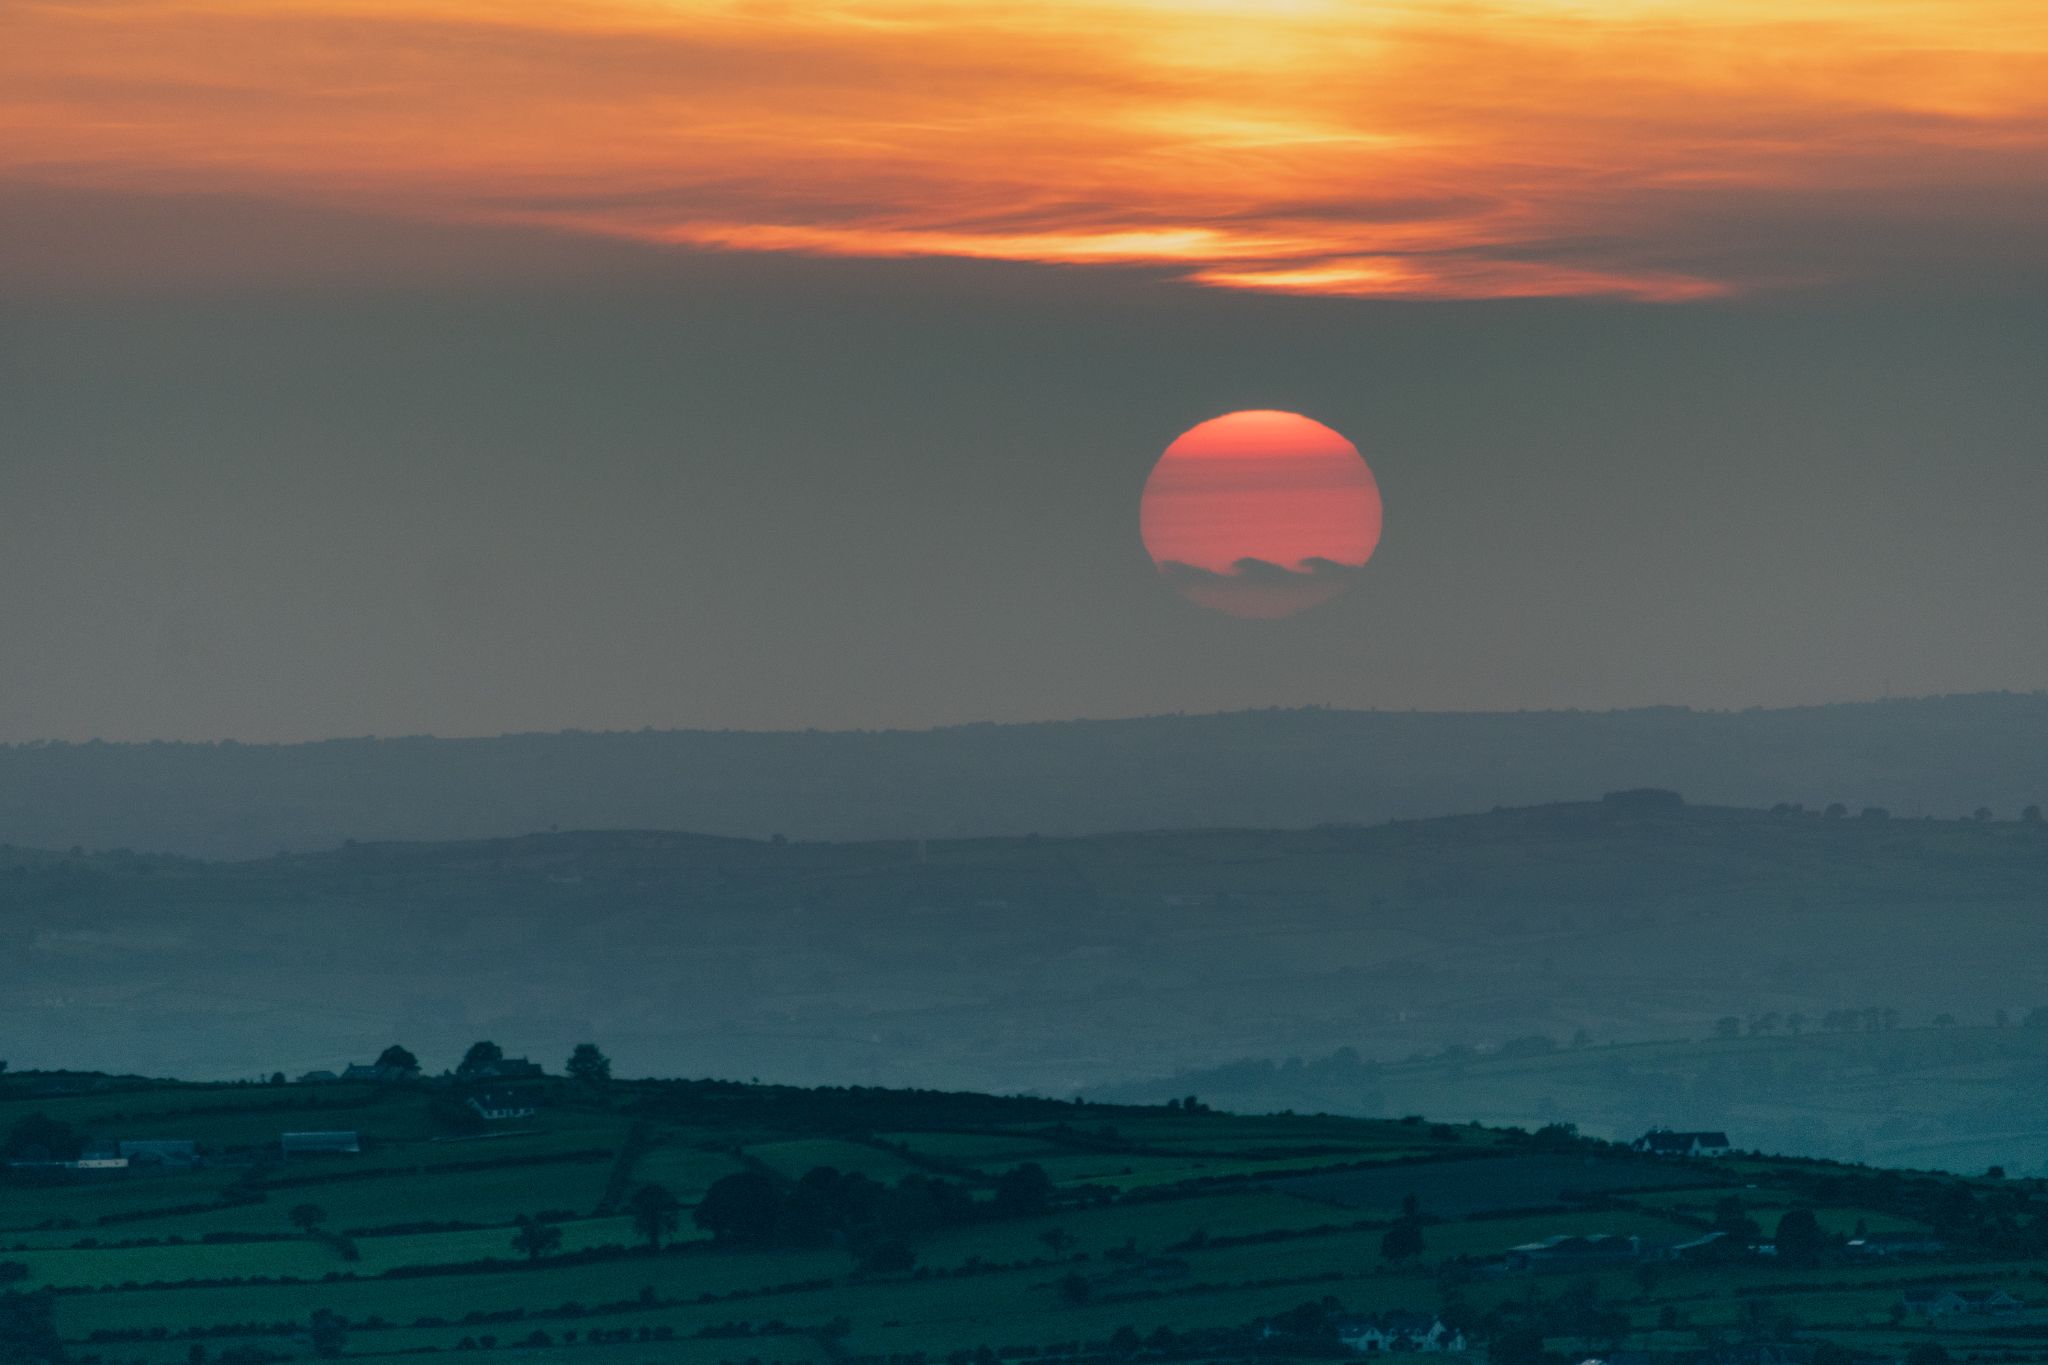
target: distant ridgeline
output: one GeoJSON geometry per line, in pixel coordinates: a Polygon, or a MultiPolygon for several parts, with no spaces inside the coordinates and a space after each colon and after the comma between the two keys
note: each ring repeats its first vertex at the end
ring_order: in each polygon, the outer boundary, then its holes
{"type": "Polygon", "coordinates": [[[1121,1365],[1132,1361],[1315,1360],[1410,1352],[1513,1365],[1919,1365],[2036,1359],[2048,1271],[2048,1198],[2041,1181],[1902,1173],[1731,1150],[1724,1134],[1649,1132],[1635,1145],[1590,1141],[1562,1122],[1531,1131],[1403,1120],[1229,1115],[1189,1096],[1150,1108],[930,1091],[611,1079],[595,1046],[578,1049],[567,1076],[483,1074],[481,1043],[455,1072],[428,1078],[393,1044],[376,1080],[200,1086],[75,1073],[0,1075],[0,1360],[10,1365],[263,1365],[332,1358],[617,1365],[1121,1365]],[[518,1101],[501,1119],[484,1116],[490,1094],[518,1101]]]}
{"type": "Polygon", "coordinates": [[[475,838],[574,828],[663,828],[752,837],[853,839],[1073,833],[1200,826],[1280,827],[1407,818],[1573,799],[1638,785],[1677,789],[1694,801],[1733,805],[1879,806],[1903,815],[1962,815],[1984,805],[2006,816],[2048,795],[2048,695],[1993,695],[1721,713],[1668,708],[1613,712],[1413,713],[1300,710],[874,732],[577,732],[467,740],[353,739],[302,745],[59,744],[0,747],[0,843],[250,857],[363,840],[475,838]]]}

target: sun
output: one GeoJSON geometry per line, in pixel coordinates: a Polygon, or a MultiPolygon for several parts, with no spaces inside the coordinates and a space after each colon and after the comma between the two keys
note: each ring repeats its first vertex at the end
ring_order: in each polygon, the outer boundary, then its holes
{"type": "Polygon", "coordinates": [[[1332,599],[1352,581],[1374,553],[1382,533],[1382,500],[1373,473],[1354,445],[1334,429],[1297,413],[1247,409],[1212,419],[1187,430],[1164,451],[1147,480],[1140,505],[1140,529],[1144,545],[1161,574],[1192,602],[1233,615],[1256,618],[1283,618],[1332,599]]]}

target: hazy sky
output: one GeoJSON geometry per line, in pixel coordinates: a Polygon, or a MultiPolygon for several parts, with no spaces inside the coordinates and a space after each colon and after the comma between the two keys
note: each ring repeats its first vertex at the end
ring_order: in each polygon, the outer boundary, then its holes
{"type": "Polygon", "coordinates": [[[0,77],[0,740],[488,732],[569,726],[874,726],[1306,703],[1403,707],[1737,705],[2048,684],[2048,632],[2039,628],[2048,506],[2048,19],[2036,3],[1558,4],[1344,6],[1045,0],[969,24],[928,3],[753,6],[602,0],[543,23],[511,5],[350,0],[209,6],[95,2],[12,6],[0,77]],[[1295,409],[1342,430],[1370,460],[1387,503],[1383,542],[1358,584],[1331,605],[1276,623],[1204,613],[1158,579],[1137,536],[1137,498],[1154,458],[1184,428],[1244,406],[1295,409]]]}

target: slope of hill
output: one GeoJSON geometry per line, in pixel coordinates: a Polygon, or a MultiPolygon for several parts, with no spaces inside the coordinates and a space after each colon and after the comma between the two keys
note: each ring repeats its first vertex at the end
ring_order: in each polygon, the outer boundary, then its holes
{"type": "MultiPolygon", "coordinates": [[[[483,1036],[549,1057],[593,1036],[633,1071],[681,1063],[705,1075],[1070,1094],[1262,1056],[1323,1057],[1347,1047],[1379,1063],[1543,1035],[1560,1045],[1713,1037],[1719,1020],[1867,1010],[1911,1027],[1951,1014],[1967,1025],[2021,1019],[2048,999],[2048,826],[2018,822],[1831,819],[1634,800],[1542,807],[1386,826],[841,845],[647,833],[558,834],[476,843],[371,845],[229,865],[127,855],[0,854],[0,1032],[16,1065],[133,1066],[169,1074],[242,1077],[334,1066],[397,1036],[432,1062],[483,1036]]],[[[1542,1100],[1622,1132],[1629,1118],[1739,1127],[1813,1151],[1855,1156],[1897,1112],[1884,1084],[1842,1089],[1832,1112],[1813,1108],[1812,1074],[1791,1063],[1630,1065],[1595,1048],[1614,1084],[1597,1097],[1579,1072],[1535,1084],[1475,1065],[1465,1089],[1361,1084],[1317,1107],[1543,1118],[1542,1100]],[[1808,1125],[1757,1130],[1753,1115],[1777,1103],[1808,1114],[1808,1125]],[[1498,1074],[1502,1099],[1476,1088],[1498,1074]]],[[[1995,1058],[1929,1073],[1914,1139],[1981,1138],[1959,1161],[2037,1169],[2048,1095],[1995,1058]]]]}
{"type": "Polygon", "coordinates": [[[2048,1205],[2040,1182],[1910,1176],[1786,1159],[1655,1159],[1548,1132],[1285,1116],[1249,1119],[1185,1106],[1130,1108],[925,1092],[784,1089],[701,1082],[490,1082],[517,1116],[487,1123],[464,1103],[485,1088],[450,1081],[209,1087],[72,1075],[0,1078],[0,1136],[15,1164],[0,1171],[0,1354],[10,1361],[97,1360],[112,1365],[385,1358],[455,1351],[464,1362],[760,1362],[1345,1358],[1340,1332],[1416,1314],[1501,1365],[1553,1365],[1623,1349],[1675,1365],[1922,1359],[1929,1344],[1972,1358],[2026,1360],[2038,1356],[2048,1205]],[[2006,1295],[1978,1312],[1925,1317],[1903,1311],[1909,1292],[2006,1295]],[[96,1147],[127,1141],[134,1165],[84,1170],[44,1165],[96,1147]],[[333,1155],[282,1155],[281,1132],[341,1133],[333,1155]]]}
{"type": "Polygon", "coordinates": [[[0,843],[250,857],[361,840],[482,838],[562,828],[681,828],[735,836],[856,839],[1080,833],[1193,826],[1304,826],[1331,821],[1366,823],[1580,798],[1599,791],[1646,785],[1676,788],[1703,802],[1767,806],[1783,801],[1887,806],[1900,815],[1961,815],[1983,805],[2007,815],[2048,796],[2048,694],[1976,696],[1717,714],[1670,708],[1607,713],[1383,713],[1306,710],[867,733],[573,733],[462,740],[358,739],[299,745],[61,744],[0,747],[0,843]]]}

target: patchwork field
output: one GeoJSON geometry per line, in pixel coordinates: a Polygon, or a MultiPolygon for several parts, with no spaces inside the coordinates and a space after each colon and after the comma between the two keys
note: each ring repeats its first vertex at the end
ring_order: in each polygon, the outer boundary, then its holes
{"type": "MultiPolygon", "coordinates": [[[[2006,1316],[1925,1321],[1903,1315],[1902,1290],[1918,1284],[2004,1290],[2029,1301],[2048,1275],[2048,1201],[2039,1182],[1912,1176],[1797,1161],[1660,1162],[1570,1136],[1424,1124],[867,1090],[811,1091],[714,1083],[525,1083],[538,1112],[501,1136],[449,1133],[447,1086],[199,1086],[72,1076],[0,1076],[0,1132],[49,1132],[49,1120],[97,1138],[205,1136],[196,1168],[95,1174],[15,1168],[0,1185],[0,1306],[45,1322],[69,1357],[154,1365],[457,1353],[464,1362],[787,1362],[1097,1355],[1205,1359],[1251,1350],[1256,1324],[1311,1304],[1310,1317],[1404,1309],[1442,1314],[1518,1365],[1622,1347],[1677,1359],[1764,1338],[1834,1343],[1885,1360],[1927,1343],[1997,1361],[2048,1357],[2030,1302],[2006,1316]],[[1634,1238],[1639,1258],[1510,1269],[1502,1254],[1549,1238],[1634,1238]],[[360,1154],[280,1160],[276,1137],[312,1117],[358,1125],[360,1154]],[[1857,1257],[1850,1237],[1940,1227],[1944,1253],[1911,1263],[1857,1257]],[[1818,1241],[1775,1254],[1740,1249],[1809,1212],[1818,1241]],[[1730,1254],[1716,1261],[1671,1260],[1664,1251],[1731,1228],[1730,1254]],[[673,1197],[653,1239],[634,1211],[651,1186],[673,1197]]],[[[1328,1355],[1333,1337],[1263,1344],[1265,1355],[1328,1355]]]]}

